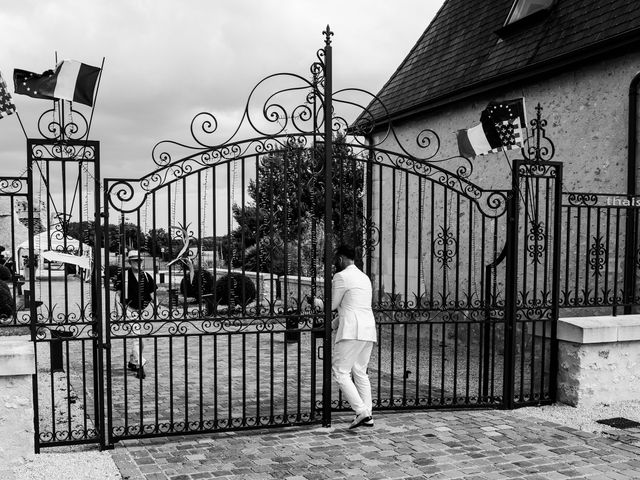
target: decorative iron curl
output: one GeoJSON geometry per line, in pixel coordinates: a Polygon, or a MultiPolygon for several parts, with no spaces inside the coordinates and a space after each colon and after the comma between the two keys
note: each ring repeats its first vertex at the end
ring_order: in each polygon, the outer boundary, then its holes
{"type": "Polygon", "coordinates": [[[557,167],[554,165],[545,164],[541,163],[523,163],[519,165],[518,172],[520,176],[525,177],[540,177],[555,178],[557,173],[557,167]]]}
{"type": "Polygon", "coordinates": [[[544,227],[544,222],[540,221],[531,220],[528,235],[529,242],[527,248],[532,263],[537,264],[541,264],[541,258],[546,248],[546,231],[544,227]]]}
{"type": "MultiPolygon", "coordinates": [[[[593,241],[588,251],[589,257],[588,262],[594,276],[599,277],[605,268],[606,260],[608,253],[607,249],[603,241],[603,235],[597,236],[592,237],[593,241]]],[[[636,266],[640,266],[640,264],[636,259],[636,266]]]]}
{"type": "Polygon", "coordinates": [[[0,195],[14,195],[22,193],[27,194],[27,179],[19,177],[0,177],[0,195]]]}
{"type": "Polygon", "coordinates": [[[95,147],[92,145],[84,145],[61,142],[62,143],[50,144],[33,144],[31,154],[34,160],[59,159],[92,160],[95,158],[95,147]]]}
{"type": "MultiPolygon", "coordinates": [[[[270,137],[286,134],[291,125],[298,133],[307,134],[313,134],[313,119],[319,116],[321,110],[314,111],[311,106],[315,98],[320,96],[316,80],[315,84],[301,76],[290,73],[280,73],[266,76],[256,84],[251,91],[246,102],[243,114],[236,128],[226,139],[216,138],[216,133],[218,129],[218,122],[215,116],[208,112],[200,112],[191,120],[190,133],[195,145],[190,145],[170,140],[164,140],[157,143],[152,150],[152,159],[157,166],[164,167],[176,161],[185,160],[204,153],[210,150],[224,148],[232,143],[244,124],[248,124],[254,132],[261,136],[270,137]],[[277,78],[293,79],[298,85],[280,89],[269,95],[259,109],[261,113],[260,118],[267,121],[267,125],[277,125],[274,131],[268,132],[259,126],[256,119],[252,116],[253,107],[261,88],[268,82],[277,78]],[[291,108],[287,108],[284,103],[280,103],[277,99],[301,91],[303,101],[291,108]],[[175,160],[170,149],[175,148],[188,152],[175,160]]],[[[322,72],[323,68],[320,64],[312,67],[312,71],[322,72]]]]}
{"type": "Polygon", "coordinates": [[[98,437],[96,429],[90,428],[86,429],[79,427],[71,431],[65,430],[58,430],[54,433],[48,431],[39,433],[39,440],[41,444],[44,444],[56,442],[75,441],[80,440],[93,439],[98,437]]]}
{"type": "Polygon", "coordinates": [[[324,49],[320,49],[316,52],[316,56],[318,59],[318,61],[312,63],[309,69],[312,76],[316,80],[316,84],[323,79],[324,74],[324,70],[325,62],[324,64],[325,53],[324,49]]]}
{"type": "Polygon", "coordinates": [[[61,113],[54,108],[52,108],[42,113],[37,122],[39,134],[46,139],[58,141],[73,140],[83,140],[88,134],[88,123],[84,115],[76,110],[72,106],[70,110],[70,116],[73,120],[69,123],[63,118],[61,113]],[[49,115],[50,119],[44,118],[49,115]]]}
{"type": "Polygon", "coordinates": [[[566,199],[570,207],[571,206],[595,206],[598,202],[598,197],[596,194],[588,193],[572,193],[574,192],[568,194],[566,199]]]}
{"type": "Polygon", "coordinates": [[[154,333],[154,327],[153,322],[137,320],[134,321],[130,320],[122,322],[115,322],[111,323],[111,333],[114,337],[131,336],[146,336],[154,333]]]}
{"type": "MultiPolygon", "coordinates": [[[[432,151],[433,153],[425,156],[421,156],[421,158],[426,158],[431,159],[438,153],[440,145],[440,141],[439,137],[436,132],[430,129],[424,129],[418,133],[415,140],[418,147],[423,151],[432,151]]],[[[458,172],[460,174],[460,168],[463,168],[463,171],[467,171],[472,164],[469,161],[468,167],[459,167],[458,172]]],[[[469,176],[468,175],[460,175],[462,176],[469,176]]]]}
{"type": "Polygon", "coordinates": [[[40,341],[49,340],[53,337],[51,333],[54,330],[59,331],[63,331],[72,335],[68,339],[76,339],[80,338],[87,339],[98,338],[93,323],[72,323],[63,321],[66,317],[64,315],[60,322],[44,323],[40,322],[36,323],[36,340],[40,341]]]}
{"type": "Polygon", "coordinates": [[[494,190],[484,192],[488,193],[484,198],[484,203],[478,203],[480,209],[488,218],[496,218],[501,216],[506,212],[507,202],[510,192],[494,190]]]}
{"type": "Polygon", "coordinates": [[[376,248],[380,243],[380,235],[381,237],[380,227],[376,223],[372,221],[368,222],[365,221],[365,225],[366,233],[365,237],[366,241],[365,242],[364,249],[369,252],[374,252],[376,248]]]}
{"type": "Polygon", "coordinates": [[[134,188],[130,182],[122,180],[123,181],[118,181],[111,185],[108,191],[109,202],[115,207],[118,206],[114,203],[114,199],[122,203],[126,203],[132,200],[135,194],[134,188]]]}
{"type": "Polygon", "coordinates": [[[415,174],[444,186],[462,195],[475,202],[480,210],[486,215],[493,218],[497,218],[506,212],[506,202],[508,193],[496,190],[484,190],[467,180],[465,176],[471,173],[471,169],[464,166],[459,167],[457,173],[452,173],[439,167],[432,162],[425,162],[389,151],[376,149],[371,151],[373,155],[371,159],[372,163],[384,166],[391,166],[415,174]],[[480,201],[485,198],[484,202],[480,201]]]}
{"type": "MultiPolygon", "coordinates": [[[[345,127],[345,133],[352,137],[354,142],[358,143],[362,146],[378,147],[392,140],[404,154],[416,160],[436,162],[445,161],[450,159],[434,160],[440,149],[440,140],[436,132],[430,129],[425,129],[416,134],[415,145],[418,150],[414,152],[410,152],[405,143],[397,133],[391,122],[387,123],[385,128],[374,142],[373,134],[377,126],[373,112],[374,107],[378,105],[383,109],[384,117],[388,117],[389,112],[383,101],[376,95],[366,90],[358,88],[344,88],[333,93],[334,105],[342,104],[360,111],[358,118],[350,125],[344,119],[342,123],[345,127]],[[367,106],[340,96],[355,95],[363,95],[370,99],[367,106]]],[[[472,171],[472,163],[464,157],[459,157],[469,164],[468,168],[472,171]]]]}

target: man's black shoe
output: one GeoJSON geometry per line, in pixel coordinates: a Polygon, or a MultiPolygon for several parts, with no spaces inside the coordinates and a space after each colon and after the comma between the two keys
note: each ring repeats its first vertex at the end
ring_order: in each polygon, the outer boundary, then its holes
{"type": "Polygon", "coordinates": [[[366,412],[356,415],[356,416],[353,421],[349,427],[349,429],[353,429],[361,426],[364,425],[369,422],[372,422],[372,417],[366,412]]]}
{"type": "Polygon", "coordinates": [[[146,378],[146,373],[145,375],[144,367],[140,367],[137,371],[137,375],[135,376],[139,379],[143,379],[146,378]]]}

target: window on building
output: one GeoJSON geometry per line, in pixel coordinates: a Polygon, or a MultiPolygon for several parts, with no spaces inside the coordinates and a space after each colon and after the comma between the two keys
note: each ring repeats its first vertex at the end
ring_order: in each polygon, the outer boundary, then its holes
{"type": "Polygon", "coordinates": [[[551,8],[555,0],[515,0],[504,26],[510,25],[534,14],[551,8]]]}

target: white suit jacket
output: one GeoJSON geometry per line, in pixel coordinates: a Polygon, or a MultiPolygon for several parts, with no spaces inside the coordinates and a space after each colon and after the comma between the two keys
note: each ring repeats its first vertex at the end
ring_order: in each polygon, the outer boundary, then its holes
{"type": "Polygon", "coordinates": [[[354,265],[350,265],[334,275],[332,281],[332,310],[338,310],[338,316],[333,320],[332,327],[337,330],[335,342],[351,339],[376,342],[376,326],[372,308],[372,287],[371,282],[367,275],[360,270],[354,265]]]}

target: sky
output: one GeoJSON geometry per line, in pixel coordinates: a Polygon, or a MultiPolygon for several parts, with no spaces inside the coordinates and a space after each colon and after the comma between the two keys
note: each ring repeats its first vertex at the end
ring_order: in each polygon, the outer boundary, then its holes
{"type": "MultiPolygon", "coordinates": [[[[358,87],[376,94],[410,52],[445,0],[168,0],[20,0],[0,0],[0,70],[12,93],[14,67],[38,73],[55,67],[56,59],[73,59],[94,66],[104,64],[91,124],[90,139],[99,141],[102,178],[116,177],[138,179],[157,169],[152,159],[153,146],[164,139],[195,145],[190,133],[191,120],[200,112],[209,112],[216,116],[221,140],[239,124],[250,90],[263,78],[276,72],[291,72],[310,78],[310,64],[317,60],[316,53],[324,44],[323,31],[328,23],[332,31],[334,89],[358,87]]],[[[0,176],[24,175],[26,168],[26,141],[15,114],[0,119],[0,176]]],[[[13,94],[13,99],[28,136],[39,137],[37,122],[41,114],[52,107],[51,101],[13,94]]],[[[75,108],[90,119],[91,108],[76,103],[75,108]]]]}

